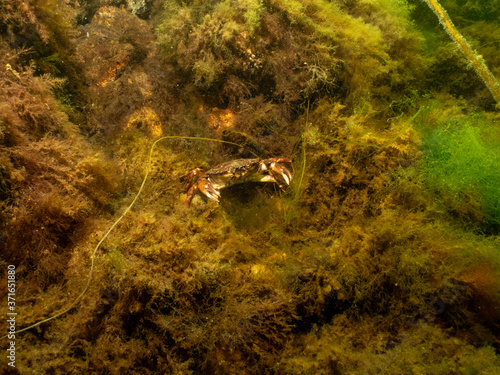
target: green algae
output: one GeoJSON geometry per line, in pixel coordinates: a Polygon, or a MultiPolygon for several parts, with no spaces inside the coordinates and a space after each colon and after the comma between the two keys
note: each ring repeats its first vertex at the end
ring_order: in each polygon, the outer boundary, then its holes
{"type": "Polygon", "coordinates": [[[499,162],[500,140],[497,126],[483,116],[478,114],[452,120],[439,124],[437,128],[428,129],[423,141],[423,147],[425,154],[425,161],[423,168],[426,181],[430,188],[440,191],[444,194],[448,193],[452,195],[448,197],[451,210],[460,210],[460,206],[469,205],[471,210],[478,209],[477,214],[484,217],[492,225],[500,225],[500,202],[498,194],[500,190],[500,167],[499,162]],[[473,201],[478,202],[479,207],[474,207],[473,201]]]}

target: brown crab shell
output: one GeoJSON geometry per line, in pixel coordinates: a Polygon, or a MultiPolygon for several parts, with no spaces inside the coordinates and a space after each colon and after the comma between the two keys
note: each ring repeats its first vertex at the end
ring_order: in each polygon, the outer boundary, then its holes
{"type": "Polygon", "coordinates": [[[260,159],[237,159],[223,163],[216,167],[211,169],[205,173],[205,177],[208,178],[216,189],[220,189],[241,183],[254,180],[258,181],[262,176],[256,173],[259,167],[260,159]]]}

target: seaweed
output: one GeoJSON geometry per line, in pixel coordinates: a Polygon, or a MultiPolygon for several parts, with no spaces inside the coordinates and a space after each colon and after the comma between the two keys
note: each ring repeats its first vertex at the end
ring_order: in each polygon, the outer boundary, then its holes
{"type": "Polygon", "coordinates": [[[498,229],[500,204],[497,193],[500,188],[500,176],[496,173],[499,169],[498,150],[499,144],[498,132],[495,125],[482,115],[477,114],[446,121],[435,128],[424,128],[423,148],[425,153],[425,162],[422,166],[425,180],[430,189],[437,191],[446,206],[463,220],[467,220],[468,215],[475,222],[485,221],[486,226],[490,226],[489,231],[498,229]]]}
{"type": "Polygon", "coordinates": [[[82,121],[81,113],[86,104],[85,85],[84,80],[80,73],[82,67],[75,55],[75,39],[77,35],[72,17],[73,13],[73,8],[66,4],[58,1],[48,0],[18,1],[9,1],[0,13],[0,18],[5,26],[0,32],[11,48],[17,52],[21,52],[18,58],[18,64],[22,66],[31,66],[36,76],[51,74],[53,78],[61,78],[60,84],[53,89],[59,101],[65,104],[64,109],[73,121],[82,121]]]}
{"type": "Polygon", "coordinates": [[[163,19],[156,30],[166,61],[173,63],[185,79],[185,84],[194,84],[204,96],[210,90],[217,92],[219,96],[211,98],[215,106],[234,105],[260,93],[268,100],[282,103],[289,107],[288,112],[298,111],[298,106],[326,95],[337,95],[340,99],[348,96],[347,101],[356,108],[368,106],[371,99],[370,86],[375,85],[403,85],[409,79],[398,73],[403,63],[407,69],[418,64],[418,57],[409,51],[401,52],[405,45],[416,47],[417,39],[398,25],[408,17],[408,11],[393,12],[391,7],[363,9],[366,5],[362,4],[344,9],[335,3],[323,1],[306,2],[296,1],[224,1],[207,4],[183,4],[167,0],[163,19]],[[401,34],[401,38],[387,42],[382,38],[386,32],[392,36],[401,34]],[[386,22],[390,19],[392,30],[377,20],[377,13],[386,22]],[[367,15],[368,22],[356,17],[367,15]],[[396,61],[400,56],[404,56],[401,62],[396,61]]]}
{"type": "Polygon", "coordinates": [[[2,56],[3,65],[8,67],[1,72],[2,82],[0,93],[2,100],[1,120],[4,125],[1,154],[4,185],[9,187],[8,194],[2,205],[2,211],[5,218],[2,222],[2,232],[6,233],[6,245],[1,257],[19,265],[18,274],[26,278],[26,292],[33,290],[45,290],[62,281],[67,267],[72,257],[72,244],[80,234],[84,233],[90,217],[97,211],[106,207],[110,195],[116,191],[118,179],[105,157],[86,143],[78,134],[75,126],[61,109],[52,91],[53,87],[59,85],[61,80],[48,75],[36,76],[30,67],[24,68],[17,63],[18,54],[2,56]]]}
{"type": "Polygon", "coordinates": [[[500,103],[500,85],[483,60],[476,52],[472,50],[469,44],[461,34],[460,34],[451,21],[446,12],[442,7],[437,0],[425,0],[431,9],[435,12],[444,28],[459,48],[464,54],[478,75],[484,83],[499,106],[500,103]]]}
{"type": "MultiPolygon", "coordinates": [[[[496,373],[500,367],[498,356],[500,268],[496,189],[497,119],[488,92],[439,29],[438,21],[426,6],[398,1],[326,1],[279,0],[173,1],[144,2],[151,16],[139,17],[142,2],[84,1],[55,6],[52,2],[1,2],[0,56],[0,244],[2,248],[0,263],[16,265],[17,368],[20,373],[265,374],[278,373],[496,373]],[[221,204],[196,198],[186,209],[182,177],[194,167],[210,168],[230,159],[259,156],[292,158],[293,182],[284,193],[271,184],[242,184],[222,190],[221,204]],[[68,68],[77,69],[80,81],[74,87],[85,106],[75,107],[61,88],[74,77],[68,68]],[[64,30],[75,60],[66,60],[53,38],[64,30]],[[21,47],[44,48],[43,59],[21,47]],[[11,5],[27,7],[27,13],[11,12],[11,5]],[[19,31],[33,39],[16,42],[19,31]],[[69,10],[54,19],[48,12],[69,10]],[[64,58],[68,71],[58,68],[64,58]],[[45,12],[36,4],[50,4],[45,12]]],[[[486,18],[484,23],[470,22],[452,0],[442,2],[468,40],[493,64],[499,58],[494,47],[496,24],[486,14],[497,14],[486,4],[466,3],[486,18]]]]}
{"type": "Polygon", "coordinates": [[[498,85],[495,81],[497,76],[498,56],[496,49],[498,42],[498,23],[494,21],[496,12],[489,4],[473,2],[459,2],[452,0],[443,2],[443,8],[447,10],[448,19],[453,19],[456,27],[451,24],[445,30],[453,27],[452,33],[447,35],[441,30],[441,24],[437,21],[435,16],[424,3],[417,4],[412,14],[426,41],[426,47],[425,51],[428,57],[429,70],[427,78],[429,87],[451,93],[457,98],[463,97],[467,99],[471,106],[491,110],[495,108],[495,89],[498,85]],[[463,10],[470,7],[476,9],[465,14],[463,10]],[[477,22],[477,14],[484,16],[481,22],[477,22]],[[455,42],[462,39],[467,41],[461,43],[462,47],[455,42]],[[491,70],[489,74],[488,65],[491,70]],[[477,69],[483,72],[478,73],[477,69]]]}

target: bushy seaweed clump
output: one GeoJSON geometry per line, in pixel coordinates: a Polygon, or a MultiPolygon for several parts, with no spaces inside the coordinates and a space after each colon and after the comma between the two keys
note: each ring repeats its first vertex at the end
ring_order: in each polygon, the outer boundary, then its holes
{"type": "Polygon", "coordinates": [[[500,360],[492,347],[476,347],[453,337],[429,324],[420,324],[394,335],[390,333],[393,328],[378,318],[365,318],[361,320],[347,320],[342,316],[334,319],[332,323],[319,332],[315,331],[306,336],[294,352],[294,356],[283,360],[281,368],[285,374],[329,374],[333,373],[366,374],[396,374],[416,372],[443,375],[454,373],[462,374],[497,373],[500,366],[500,360]]]}
{"type": "MultiPolygon", "coordinates": [[[[495,337],[498,327],[493,317],[498,313],[500,302],[498,298],[500,263],[497,237],[486,238],[466,232],[481,222],[481,215],[469,218],[458,230],[454,218],[442,214],[442,207],[435,200],[435,192],[428,188],[418,160],[428,154],[418,150],[420,134],[400,119],[382,133],[375,126],[364,122],[365,118],[341,116],[338,106],[322,103],[308,116],[313,125],[306,128],[306,172],[301,200],[287,207],[292,210],[301,209],[290,225],[308,229],[300,232],[300,238],[309,240],[294,244],[289,250],[287,259],[279,262],[283,270],[282,278],[295,291],[296,307],[301,320],[296,323],[297,334],[282,354],[281,367],[285,373],[328,373],[333,370],[342,373],[400,373],[415,370],[446,374],[450,368],[465,369],[472,372],[497,371],[499,367],[495,337]],[[464,329],[464,324],[473,325],[474,329],[464,329]],[[424,350],[419,345],[422,341],[428,344],[424,350]]],[[[461,148],[464,159],[483,168],[457,169],[467,175],[480,173],[488,183],[493,183],[492,170],[482,171],[489,163],[486,159],[472,160],[470,153],[461,148]]],[[[482,131],[497,139],[497,131],[484,119],[472,117],[460,123],[474,127],[474,118],[481,123],[482,131]]],[[[449,114],[434,107],[433,114],[422,110],[416,118],[419,123],[423,117],[428,124],[449,114]]],[[[457,172],[445,159],[437,161],[435,167],[457,172]]],[[[453,183],[454,178],[436,174],[435,182],[453,183]]],[[[485,154],[484,145],[471,145],[474,154],[485,154]]],[[[443,143],[446,156],[454,149],[445,142],[435,142],[436,149],[443,143]]],[[[477,129],[468,140],[472,142],[481,131],[477,129]]],[[[298,232],[289,228],[291,242],[298,232]]],[[[496,147],[496,140],[485,148],[496,147]]]]}
{"type": "Polygon", "coordinates": [[[33,271],[24,275],[38,279],[38,285],[44,288],[51,281],[60,279],[69,260],[73,233],[80,228],[85,220],[96,208],[106,206],[109,193],[116,189],[117,178],[102,154],[88,145],[85,139],[78,134],[78,128],[70,119],[82,119],[73,106],[77,104],[74,99],[83,93],[76,93],[81,77],[74,53],[76,31],[72,17],[72,8],[58,1],[46,0],[0,2],[0,17],[2,24],[0,31],[1,70],[0,97],[0,131],[3,210],[2,231],[7,236],[4,256],[11,262],[21,265],[20,271],[33,271]]]}
{"type": "Polygon", "coordinates": [[[475,220],[483,220],[488,224],[498,229],[500,224],[500,159],[500,134],[497,126],[482,115],[478,114],[441,122],[436,127],[424,129],[423,143],[422,147],[425,153],[423,168],[424,178],[429,188],[437,192],[447,208],[465,220],[469,214],[475,220]]]}
{"type": "Polygon", "coordinates": [[[82,121],[82,112],[86,100],[84,78],[81,73],[82,67],[75,53],[75,39],[78,33],[75,28],[74,9],[66,3],[55,0],[40,0],[26,1],[11,0],[0,2],[0,20],[2,24],[0,31],[3,40],[7,42],[9,47],[17,51],[25,50],[30,52],[18,56],[18,64],[25,66],[31,65],[35,75],[48,74],[57,78],[69,78],[53,89],[58,99],[70,117],[72,121],[82,121]]]}
{"type": "MultiPolygon", "coordinates": [[[[88,219],[107,206],[109,197],[117,188],[117,175],[103,155],[88,144],[86,140],[78,134],[76,127],[70,120],[52,91],[61,84],[61,80],[48,75],[36,75],[31,67],[23,67],[18,54],[8,48],[5,42],[1,40],[0,101],[0,166],[1,174],[0,188],[2,201],[0,207],[2,243],[2,264],[16,264],[19,281],[19,291],[17,296],[24,301],[33,298],[31,294],[44,290],[63,280],[71,260],[74,243],[80,235],[84,236],[88,219]]],[[[27,321],[38,318],[40,313],[32,309],[24,314],[27,321]]],[[[48,300],[62,301],[57,284],[48,300]]],[[[45,311],[46,307],[39,306],[45,311]]]]}
{"type": "Polygon", "coordinates": [[[261,95],[268,101],[285,104],[285,113],[297,113],[304,101],[326,95],[343,98],[358,110],[369,110],[373,96],[390,102],[391,90],[407,90],[418,74],[417,64],[421,63],[416,51],[419,39],[409,30],[408,6],[402,2],[378,4],[359,1],[348,3],[341,2],[288,0],[284,1],[194,1],[186,4],[180,1],[170,0],[165,2],[165,12],[156,33],[166,59],[184,75],[186,84],[193,84],[212,105],[233,106],[250,97],[261,95]]]}

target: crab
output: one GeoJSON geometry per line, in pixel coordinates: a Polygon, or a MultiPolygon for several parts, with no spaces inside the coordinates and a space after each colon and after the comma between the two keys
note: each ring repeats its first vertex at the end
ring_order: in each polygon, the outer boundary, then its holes
{"type": "Polygon", "coordinates": [[[292,179],[292,175],[288,169],[280,163],[291,163],[291,159],[279,157],[278,158],[260,159],[238,159],[226,162],[215,167],[207,171],[197,168],[190,171],[183,177],[188,179],[185,186],[185,191],[187,195],[185,202],[185,207],[189,207],[194,195],[199,192],[208,198],[220,204],[220,190],[229,187],[233,185],[251,181],[256,182],[271,182],[275,183],[284,191],[285,187],[289,185],[292,179]]]}

